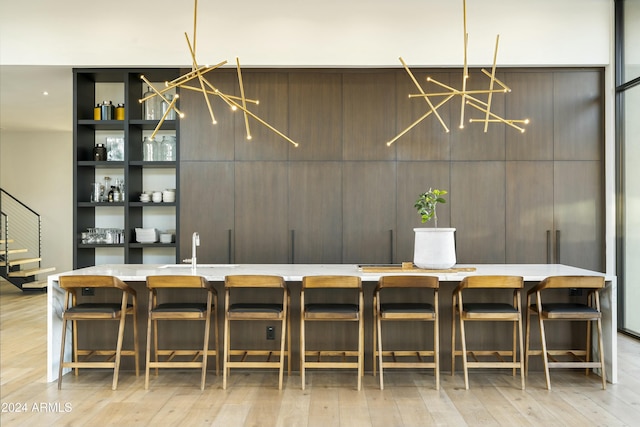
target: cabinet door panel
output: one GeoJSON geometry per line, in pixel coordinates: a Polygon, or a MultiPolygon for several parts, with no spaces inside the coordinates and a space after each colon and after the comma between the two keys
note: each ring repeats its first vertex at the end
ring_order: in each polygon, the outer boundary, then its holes
{"type": "Polygon", "coordinates": [[[234,182],[234,166],[232,162],[181,162],[180,167],[180,243],[179,261],[191,257],[191,237],[193,232],[199,232],[201,244],[197,249],[197,263],[225,263],[233,261],[230,255],[231,243],[228,232],[234,228],[233,194],[234,182]]]}
{"type": "Polygon", "coordinates": [[[486,162],[452,162],[451,169],[451,189],[450,194],[451,226],[456,228],[457,263],[505,263],[505,162],[486,162]]]}
{"type": "MultiPolygon", "coordinates": [[[[450,125],[451,133],[451,160],[505,160],[505,126],[501,123],[490,123],[486,133],[484,129],[484,123],[470,123],[470,119],[484,119],[486,114],[465,103],[463,129],[459,129],[461,113],[461,97],[456,96],[451,101],[451,113],[452,121],[450,125]]],[[[479,71],[470,71],[469,78],[467,84],[467,90],[488,90],[491,79],[479,71]]],[[[499,94],[493,93],[490,112],[504,118],[505,112],[505,94],[499,94]]],[[[462,73],[452,72],[450,79],[452,87],[462,89],[462,73]]],[[[487,102],[489,97],[485,94],[475,94],[474,96],[482,102],[487,102]]],[[[498,72],[496,77],[500,80],[504,79],[504,75],[498,72]]],[[[476,100],[474,104],[480,104],[476,100]]]]}
{"type": "Polygon", "coordinates": [[[554,145],[553,134],[553,75],[548,72],[514,72],[505,74],[506,83],[512,90],[505,99],[507,113],[510,119],[529,119],[531,123],[518,125],[525,129],[524,133],[510,127],[505,126],[507,160],[553,160],[553,149],[554,145]]]}
{"type": "Polygon", "coordinates": [[[344,168],[343,219],[344,223],[343,246],[343,259],[345,263],[390,263],[392,254],[391,233],[395,226],[396,190],[396,162],[344,162],[344,168]]]}
{"type": "Polygon", "coordinates": [[[506,263],[546,263],[552,258],[553,220],[553,162],[538,161],[538,162],[514,161],[506,163],[506,207],[506,240],[507,244],[506,263]]]}
{"type": "MultiPolygon", "coordinates": [[[[399,160],[448,160],[450,156],[450,137],[451,133],[446,131],[434,113],[431,113],[394,142],[399,160]]],[[[397,74],[397,134],[401,133],[432,110],[424,98],[409,98],[408,94],[418,94],[419,90],[406,72],[402,71],[397,74]]],[[[412,70],[412,72],[426,93],[440,92],[441,88],[432,83],[425,82],[427,76],[449,86],[449,73],[442,72],[434,73],[423,70],[412,70]]],[[[452,104],[450,100],[436,110],[447,127],[451,127],[451,117],[450,110],[452,104]]],[[[445,99],[437,96],[428,98],[434,107],[445,99]]]]}
{"type": "Polygon", "coordinates": [[[287,263],[289,259],[287,204],[287,196],[288,186],[286,162],[236,162],[235,167],[235,263],[287,263]]]}
{"type": "MultiPolygon", "coordinates": [[[[395,263],[408,262],[413,261],[414,241],[414,233],[413,228],[420,227],[434,227],[433,220],[428,223],[423,224],[414,206],[416,200],[420,194],[431,188],[444,189],[449,191],[450,187],[449,174],[450,176],[449,161],[437,162],[399,162],[397,174],[397,201],[396,252],[395,263]]],[[[445,197],[447,203],[437,205],[438,227],[450,227],[450,210],[449,193],[445,197]]]]}
{"type": "Polygon", "coordinates": [[[554,77],[554,150],[555,160],[598,160],[602,158],[604,135],[604,123],[602,83],[602,72],[597,70],[591,71],[571,71],[555,72],[554,77]]]}
{"type": "Polygon", "coordinates": [[[289,170],[289,227],[294,232],[292,262],[297,263],[342,263],[342,166],[340,162],[297,162],[291,164],[289,170]]]}
{"type": "Polygon", "coordinates": [[[603,271],[604,263],[604,236],[603,220],[604,210],[603,206],[602,167],[600,162],[576,161],[555,162],[554,173],[555,225],[559,235],[559,253],[555,255],[558,263],[599,271],[603,271]]]}
{"type": "Polygon", "coordinates": [[[395,147],[389,147],[385,144],[395,135],[396,129],[394,119],[396,115],[395,104],[396,100],[395,87],[396,78],[394,72],[384,73],[345,73],[343,77],[343,134],[344,148],[343,159],[348,160],[395,160],[395,147]]]}
{"type": "Polygon", "coordinates": [[[338,73],[292,73],[289,77],[289,101],[290,137],[301,145],[297,148],[289,146],[289,155],[291,160],[340,160],[342,156],[342,76],[338,73]]]}
{"type": "MultiPolygon", "coordinates": [[[[234,115],[239,113],[234,113],[218,96],[208,96],[217,123],[213,124],[206,102],[202,93],[182,89],[180,93],[179,106],[185,117],[179,120],[180,160],[234,160],[234,115]]],[[[210,73],[216,73],[215,85],[220,91],[227,94],[236,95],[237,79],[234,74],[222,72],[215,70],[210,73]]]]}
{"type": "MultiPolygon", "coordinates": [[[[264,121],[285,135],[289,133],[288,122],[288,77],[286,73],[272,72],[243,72],[243,78],[246,98],[260,101],[259,105],[249,104],[247,109],[264,121]]],[[[238,110],[235,114],[235,155],[237,160],[286,160],[290,143],[272,130],[249,116],[248,120],[252,139],[247,141],[244,115],[238,110]]]]}

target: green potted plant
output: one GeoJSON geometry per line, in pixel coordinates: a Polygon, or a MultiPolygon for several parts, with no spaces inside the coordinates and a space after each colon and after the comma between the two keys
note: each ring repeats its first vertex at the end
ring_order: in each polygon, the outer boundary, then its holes
{"type": "Polygon", "coordinates": [[[436,208],[438,203],[446,203],[446,200],[442,196],[447,195],[447,190],[430,189],[426,192],[420,194],[414,205],[421,217],[422,224],[434,219],[434,227],[438,228],[436,208]]]}
{"type": "Polygon", "coordinates": [[[454,233],[456,228],[438,228],[437,223],[437,215],[436,208],[439,203],[447,203],[443,196],[447,194],[447,190],[431,189],[419,195],[414,205],[418,212],[421,218],[421,222],[425,223],[433,219],[435,228],[430,228],[424,227],[414,228],[415,235],[414,248],[414,263],[418,268],[429,269],[447,269],[453,267],[456,263],[455,240],[454,233]]]}

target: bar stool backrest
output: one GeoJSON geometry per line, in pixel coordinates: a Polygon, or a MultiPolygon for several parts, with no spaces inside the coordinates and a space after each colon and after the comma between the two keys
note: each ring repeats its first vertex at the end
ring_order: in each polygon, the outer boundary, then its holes
{"type": "Polygon", "coordinates": [[[199,276],[167,275],[168,276],[162,276],[147,276],[147,286],[149,289],[160,288],[200,288],[207,289],[214,286],[203,277],[199,276]]]}
{"type": "Polygon", "coordinates": [[[523,281],[523,277],[519,276],[468,276],[463,279],[457,289],[474,288],[499,288],[512,289],[523,288],[524,284],[523,281]]]}

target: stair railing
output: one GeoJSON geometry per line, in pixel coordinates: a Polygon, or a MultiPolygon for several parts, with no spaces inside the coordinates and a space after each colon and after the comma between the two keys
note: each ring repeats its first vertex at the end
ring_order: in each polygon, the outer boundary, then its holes
{"type": "MultiPolygon", "coordinates": [[[[8,275],[10,268],[8,264],[9,258],[9,252],[11,248],[27,249],[27,252],[20,254],[20,258],[41,258],[41,216],[35,211],[0,187],[0,211],[1,215],[0,230],[1,235],[0,239],[5,241],[1,256],[3,257],[3,261],[7,261],[5,272],[8,275]]],[[[40,267],[40,261],[37,266],[40,267]]]]}

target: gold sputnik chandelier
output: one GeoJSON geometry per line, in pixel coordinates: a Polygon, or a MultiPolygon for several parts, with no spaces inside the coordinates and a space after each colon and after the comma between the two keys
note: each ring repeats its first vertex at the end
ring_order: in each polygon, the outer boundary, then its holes
{"type": "Polygon", "coordinates": [[[178,117],[184,117],[184,113],[178,109],[176,103],[178,94],[171,101],[163,94],[177,88],[199,92],[203,94],[213,125],[217,123],[209,96],[215,96],[219,98],[230,107],[232,111],[243,110],[247,141],[252,139],[248,117],[251,117],[296,147],[300,145],[246,108],[248,103],[258,105],[259,101],[246,98],[239,59],[236,57],[236,64],[238,80],[240,91],[240,97],[223,93],[212,84],[204,75],[227,64],[226,60],[212,66],[206,65],[199,65],[196,56],[197,5],[199,1],[195,0],[194,9],[194,20],[193,43],[185,31],[185,36],[192,62],[192,70],[185,74],[165,84],[163,88],[157,88],[142,74],[141,79],[148,85],[152,94],[140,99],[140,103],[146,102],[156,96],[169,105],[159,121],[151,136],[153,140],[168,115],[173,109],[178,117]]]}
{"type": "Polygon", "coordinates": [[[464,53],[464,60],[462,82],[462,88],[459,90],[438,81],[430,77],[426,79],[428,83],[432,83],[439,87],[439,92],[427,93],[420,84],[402,57],[398,58],[418,90],[418,94],[409,94],[409,98],[423,98],[428,106],[428,111],[387,143],[388,147],[425,119],[432,114],[436,116],[445,131],[450,132],[448,127],[437,110],[458,95],[461,99],[460,128],[464,128],[465,118],[465,106],[467,105],[483,113],[483,118],[470,118],[469,123],[484,123],[484,132],[487,132],[490,123],[501,123],[516,129],[522,133],[526,130],[520,125],[529,123],[529,119],[506,119],[491,111],[493,97],[493,93],[507,93],[512,90],[496,77],[496,65],[499,40],[499,34],[496,39],[492,68],[490,72],[485,69],[481,69],[482,73],[490,79],[488,89],[472,90],[467,89],[467,82],[469,78],[467,56],[469,36],[467,32],[466,5],[466,0],[463,0],[464,53]],[[480,100],[479,95],[486,95],[486,101],[480,100]],[[436,104],[431,98],[441,99],[436,104]]]}

